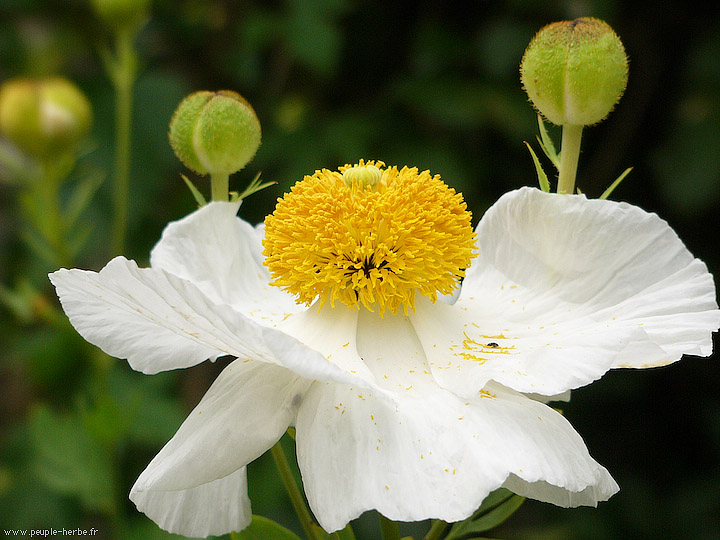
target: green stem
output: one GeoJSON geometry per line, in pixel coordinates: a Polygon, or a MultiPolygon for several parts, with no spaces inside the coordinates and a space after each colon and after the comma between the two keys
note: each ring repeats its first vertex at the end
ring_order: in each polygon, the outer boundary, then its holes
{"type": "Polygon", "coordinates": [[[562,143],[560,157],[560,163],[557,193],[567,193],[572,194],[575,190],[575,184],[581,141],[583,125],[563,125],[562,138],[562,143]]]}
{"type": "Polygon", "coordinates": [[[381,514],[379,514],[380,525],[382,537],[383,540],[400,540],[401,537],[398,523],[390,520],[381,514]]]}
{"type": "Polygon", "coordinates": [[[311,540],[319,540],[313,526],[313,519],[305,503],[302,493],[298,487],[286,456],[281,445],[281,441],[279,441],[272,447],[271,452],[285,487],[291,500],[293,507],[307,536],[311,540]]]}
{"type": "Polygon", "coordinates": [[[37,225],[51,249],[58,265],[62,267],[67,267],[71,265],[71,259],[66,240],[67,229],[62,211],[60,192],[62,173],[55,168],[52,163],[42,163],[40,168],[41,174],[39,181],[35,183],[38,200],[32,204],[39,202],[43,207],[38,213],[44,220],[37,225]]]}
{"type": "Polygon", "coordinates": [[[445,530],[449,524],[441,520],[433,520],[433,524],[423,540],[438,540],[445,530]]]}
{"type": "Polygon", "coordinates": [[[123,253],[127,229],[127,221],[131,151],[131,134],[133,87],[135,80],[137,59],[133,46],[134,32],[129,30],[117,31],[116,38],[116,60],[114,66],[114,71],[111,75],[116,95],[115,120],[115,182],[113,195],[114,217],[111,247],[113,255],[123,253]]]}
{"type": "Polygon", "coordinates": [[[216,173],[210,175],[211,179],[211,197],[212,201],[228,201],[229,189],[229,175],[227,174],[216,173]]]}

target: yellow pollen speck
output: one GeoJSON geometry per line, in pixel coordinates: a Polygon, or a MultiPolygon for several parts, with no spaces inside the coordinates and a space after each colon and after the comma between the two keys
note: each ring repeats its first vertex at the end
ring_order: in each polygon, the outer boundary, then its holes
{"type": "Polygon", "coordinates": [[[266,218],[264,246],[265,263],[273,277],[272,285],[278,286],[297,296],[298,302],[309,305],[318,298],[320,306],[328,302],[333,306],[339,301],[352,308],[362,306],[370,310],[397,312],[401,308],[406,313],[413,309],[416,291],[436,302],[438,294],[451,294],[457,287],[471,261],[475,236],[471,224],[471,216],[461,195],[427,171],[419,172],[417,168],[386,168],[383,162],[362,161],[358,165],[341,167],[339,171],[321,170],[297,183],[278,203],[274,212],[266,218]]]}

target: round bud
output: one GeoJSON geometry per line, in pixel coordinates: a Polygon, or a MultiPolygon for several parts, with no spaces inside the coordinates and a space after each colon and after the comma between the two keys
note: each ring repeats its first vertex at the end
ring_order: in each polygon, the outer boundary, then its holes
{"type": "Polygon", "coordinates": [[[92,5],[99,18],[109,27],[115,30],[118,30],[138,28],[145,23],[149,15],[150,0],[92,0],[92,5]]]}
{"type": "Polygon", "coordinates": [[[259,121],[252,106],[239,94],[229,91],[210,92],[201,90],[185,98],[178,107],[171,119],[169,137],[171,146],[179,159],[189,168],[200,174],[231,174],[243,168],[254,156],[260,144],[261,138],[261,129],[259,121]]]}
{"type": "Polygon", "coordinates": [[[628,80],[628,63],[623,45],[610,26],[596,18],[580,18],[573,21],[564,21],[550,24],[541,29],[533,39],[526,50],[521,63],[521,81],[530,99],[539,112],[549,121],[557,125],[591,125],[599,122],[607,116],[623,94],[628,80]]]}
{"type": "Polygon", "coordinates": [[[33,157],[47,159],[70,150],[88,134],[92,121],[92,112],[90,103],[81,91],[69,81],[59,78],[40,80],[16,79],[5,82],[0,89],[0,133],[14,143],[22,150],[33,157]]]}

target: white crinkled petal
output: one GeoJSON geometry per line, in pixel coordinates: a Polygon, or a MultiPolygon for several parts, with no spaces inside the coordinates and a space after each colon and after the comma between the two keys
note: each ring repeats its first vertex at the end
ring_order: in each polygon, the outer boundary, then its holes
{"type": "Polygon", "coordinates": [[[457,381],[466,391],[481,388],[490,377],[521,391],[552,394],[589,383],[612,367],[651,367],[676,361],[684,354],[711,354],[713,333],[720,325],[713,279],[702,262],[694,258],[665,221],[632,205],[603,200],[589,200],[582,196],[548,194],[528,187],[504,195],[483,217],[478,226],[478,255],[469,269],[458,301],[449,309],[423,311],[422,306],[412,319],[434,366],[453,366],[438,376],[449,389],[457,381]],[[490,350],[493,343],[499,344],[504,350],[490,350]],[[432,330],[433,318],[441,329],[432,330]],[[499,370],[502,357],[508,362],[499,370]]]}
{"type": "Polygon", "coordinates": [[[420,342],[406,316],[386,314],[384,318],[362,310],[359,315],[357,350],[383,389],[392,393],[395,400],[379,399],[371,390],[330,383],[316,383],[311,387],[298,411],[297,426],[298,459],[309,503],[322,526],[328,531],[337,530],[366,510],[376,509],[389,518],[402,521],[435,518],[451,521],[465,519],[476,509],[489,492],[515,478],[531,496],[567,505],[594,504],[611,496],[618,488],[607,472],[590,457],[581,439],[563,417],[547,406],[499,386],[470,398],[462,398],[438,387],[428,369],[420,342]]]}
{"type": "Polygon", "coordinates": [[[140,511],[144,513],[161,528],[169,532],[189,537],[199,537],[218,536],[233,531],[240,531],[249,525],[251,520],[250,502],[247,495],[246,469],[244,467],[223,478],[188,489],[175,491],[141,490],[134,486],[129,496],[140,511]]]}
{"type": "Polygon", "coordinates": [[[281,367],[254,361],[236,360],[225,368],[173,437],[151,462],[135,483],[134,490],[145,491],[162,491],[185,490],[226,477],[260,456],[278,440],[293,421],[304,394],[312,383],[281,367]]]}
{"type": "Polygon", "coordinates": [[[643,339],[643,331],[598,324],[586,317],[545,326],[542,322],[522,324],[487,316],[481,304],[465,303],[452,305],[421,299],[416,303],[416,310],[411,319],[428,358],[428,363],[437,382],[442,386],[464,396],[473,396],[490,381],[494,380],[522,392],[551,396],[582,386],[602,376],[612,367],[615,359],[633,338],[643,339]]]}
{"type": "Polygon", "coordinates": [[[297,427],[298,460],[310,506],[323,528],[329,531],[337,530],[366,510],[375,509],[390,519],[408,521],[436,518],[457,522],[470,516],[488,494],[498,487],[507,486],[525,495],[564,506],[593,505],[610,497],[619,489],[606,470],[590,457],[581,438],[562,416],[547,406],[518,394],[499,389],[466,401],[446,391],[401,396],[395,408],[390,402],[342,385],[317,383],[309,391],[298,414],[297,427]]]}
{"type": "Polygon", "coordinates": [[[314,305],[305,311],[291,316],[277,326],[282,332],[294,337],[303,344],[321,353],[332,363],[348,373],[352,373],[366,382],[365,387],[377,389],[377,382],[365,362],[361,359],[357,350],[356,337],[360,310],[350,309],[343,305],[333,307],[326,305],[319,310],[314,305]]]}
{"type": "Polygon", "coordinates": [[[161,239],[151,252],[151,267],[159,268],[191,282],[216,303],[228,304],[245,315],[265,325],[280,321],[289,314],[296,313],[305,309],[294,301],[293,297],[280,289],[269,285],[270,274],[263,264],[262,232],[236,216],[240,203],[212,202],[181,220],[168,224],[164,230],[161,239]]]}
{"type": "Polygon", "coordinates": [[[113,356],[127,359],[134,369],[147,373],[192,366],[208,358],[213,360],[220,356],[229,355],[281,365],[304,377],[321,380],[334,379],[351,383],[359,379],[328,362],[322,354],[303,345],[292,337],[272,328],[262,326],[226,305],[215,304],[192,283],[156,268],[138,268],[135,262],[118,256],[99,272],[62,269],[50,275],[64,309],[74,327],[87,340],[113,356]]]}

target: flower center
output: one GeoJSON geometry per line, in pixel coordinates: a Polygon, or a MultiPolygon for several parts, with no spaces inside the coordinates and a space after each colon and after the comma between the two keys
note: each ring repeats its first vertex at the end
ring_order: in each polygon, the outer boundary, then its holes
{"type": "Polygon", "coordinates": [[[471,225],[471,216],[461,195],[427,171],[419,172],[417,168],[385,168],[384,162],[360,161],[359,165],[340,167],[339,171],[321,170],[297,183],[278,203],[274,212],[265,219],[264,261],[273,278],[272,284],[298,296],[298,302],[310,305],[317,297],[323,306],[328,300],[333,307],[338,300],[351,307],[363,306],[372,311],[377,308],[382,315],[387,308],[395,314],[401,306],[405,313],[414,308],[414,296],[416,291],[436,301],[438,293],[449,294],[457,287],[473,255],[474,235],[471,225]]]}

